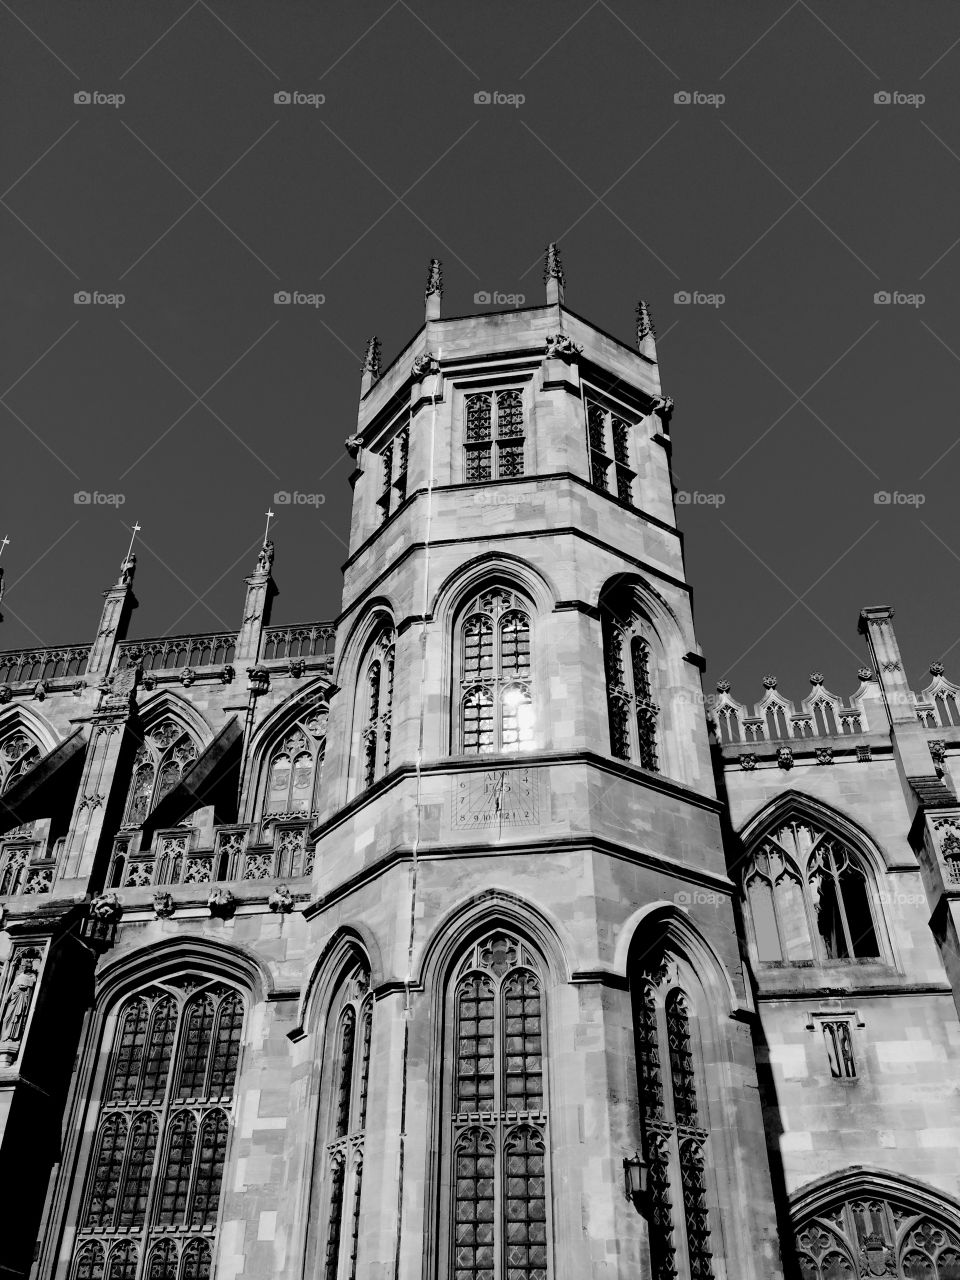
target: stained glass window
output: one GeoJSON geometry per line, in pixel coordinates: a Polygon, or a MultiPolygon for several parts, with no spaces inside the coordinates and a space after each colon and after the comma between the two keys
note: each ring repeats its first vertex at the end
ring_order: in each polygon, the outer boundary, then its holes
{"type": "Polygon", "coordinates": [[[197,760],[198,748],[190,734],[174,720],[165,718],[147,730],[134,762],[134,768],[126,806],[125,826],[141,826],[159,800],[173,790],[187,770],[197,760]]]}
{"type": "Polygon", "coordinates": [[[710,1280],[714,1277],[706,1179],[706,1155],[709,1138],[699,1100],[692,1025],[692,1006],[685,992],[677,986],[676,965],[666,956],[659,965],[640,977],[634,991],[633,1007],[641,1130],[648,1171],[651,1263],[655,1280],[675,1280],[679,1275],[678,1254],[686,1254],[689,1280],[710,1280]]]}
{"type": "Polygon", "coordinates": [[[367,1110],[373,1003],[369,990],[369,972],[362,962],[346,969],[331,1003],[323,1055],[324,1072],[321,1082],[321,1122],[325,1128],[318,1145],[323,1165],[319,1222],[322,1226],[319,1263],[325,1280],[355,1280],[360,1244],[360,1216],[363,1146],[367,1110]]]}
{"type": "Polygon", "coordinates": [[[459,964],[452,991],[452,1091],[450,1269],[455,1280],[546,1280],[548,1265],[548,1234],[546,1149],[547,1122],[544,1085],[543,998],[539,961],[517,937],[497,932],[478,941],[459,964]]]}
{"type": "Polygon", "coordinates": [[[659,771],[657,724],[659,709],[654,693],[653,652],[648,633],[651,629],[646,619],[637,611],[625,590],[619,589],[602,595],[600,600],[611,751],[616,758],[631,761],[651,771],[659,771]]]}
{"type": "Polygon", "coordinates": [[[534,733],[531,662],[531,622],[526,601],[508,589],[494,588],[483,591],[468,607],[460,624],[460,750],[469,754],[522,751],[532,746],[534,733]]]}
{"type": "Polygon", "coordinates": [[[230,1101],[235,1087],[243,1022],[243,1002],[236,990],[200,978],[186,977],[163,982],[133,996],[119,1011],[84,1194],[70,1280],[209,1280],[230,1125],[230,1101]],[[190,1237],[199,1230],[205,1232],[202,1241],[190,1237]]]}
{"type": "Polygon", "coordinates": [[[285,731],[268,756],[263,802],[263,818],[293,818],[314,812],[316,782],[324,739],[319,730],[316,707],[298,723],[285,731]]]}
{"type": "Polygon", "coordinates": [[[743,876],[744,894],[749,905],[759,960],[784,963],[802,961],[845,962],[882,957],[865,863],[851,847],[813,819],[798,817],[782,821],[755,841],[743,876]]]}

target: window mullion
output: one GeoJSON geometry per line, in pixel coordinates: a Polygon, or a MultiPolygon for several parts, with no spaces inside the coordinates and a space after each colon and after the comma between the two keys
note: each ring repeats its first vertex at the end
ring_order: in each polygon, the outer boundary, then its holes
{"type": "MultiPolygon", "coordinates": [[[[160,1185],[164,1170],[164,1161],[168,1143],[168,1125],[175,1074],[178,1070],[178,1053],[173,1053],[170,1058],[164,1092],[159,1104],[154,1104],[153,1111],[157,1118],[157,1139],[155,1159],[145,1206],[144,1221],[140,1239],[140,1257],[137,1270],[138,1279],[146,1276],[147,1258],[149,1250],[150,1236],[160,1185]]],[[[178,1024],[176,1040],[181,1042],[184,1031],[184,1003],[180,1002],[178,1013],[178,1024]]],[[[148,1023],[148,1037],[145,1042],[144,1067],[147,1060],[146,1051],[151,1042],[150,1030],[155,1012],[159,1005],[158,1001],[148,1023]]]]}
{"type": "Polygon", "coordinates": [[[504,1020],[503,997],[503,978],[496,981],[494,1004],[494,1055],[493,1060],[494,1082],[494,1113],[492,1121],[494,1148],[494,1218],[495,1241],[494,1256],[494,1280],[504,1280],[506,1272],[505,1261],[506,1241],[505,1237],[504,1148],[504,1126],[503,1122],[504,1100],[504,1047],[503,1024],[504,1020]]]}
{"type": "Polygon", "coordinates": [[[832,881],[843,933],[846,944],[847,952],[846,959],[851,960],[855,959],[855,950],[843,895],[840,877],[836,870],[836,863],[832,851],[829,855],[832,881]]]}

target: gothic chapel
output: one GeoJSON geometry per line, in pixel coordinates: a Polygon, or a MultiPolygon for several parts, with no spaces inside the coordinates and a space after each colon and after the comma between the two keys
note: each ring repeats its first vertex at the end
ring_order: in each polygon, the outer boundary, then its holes
{"type": "Polygon", "coordinates": [[[11,1280],[943,1280],[960,1280],[960,799],[960,690],[935,663],[925,689],[908,686],[889,607],[863,608],[864,663],[855,693],[840,698],[813,672],[808,695],[793,703],[769,676],[758,703],[740,704],[722,681],[706,700],[671,485],[671,399],[662,393],[651,313],[638,306],[635,344],[624,344],[566,308],[559,254],[549,249],[544,305],[478,316],[442,317],[440,263],[430,268],[424,324],[386,369],[372,338],[363,364],[357,430],[347,440],[354,500],[341,608],[332,622],[273,625],[273,544],[266,542],[248,578],[236,633],[132,638],[135,564],[128,554],[90,645],[0,653],[0,1278],[11,1280]]]}

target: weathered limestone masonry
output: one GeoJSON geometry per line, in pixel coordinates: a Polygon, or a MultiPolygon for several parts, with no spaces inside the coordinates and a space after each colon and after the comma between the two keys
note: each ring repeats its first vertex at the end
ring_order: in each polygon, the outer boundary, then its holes
{"type": "Polygon", "coordinates": [[[772,681],[753,714],[724,688],[707,704],[671,487],[671,400],[663,394],[650,308],[638,305],[635,343],[628,347],[567,309],[559,251],[548,250],[543,307],[445,319],[440,262],[430,263],[422,328],[386,369],[375,337],[363,358],[358,424],[351,436],[353,507],[341,612],[334,622],[272,626],[274,546],[267,540],[248,579],[236,633],[131,639],[136,557],[125,559],[92,645],[0,654],[0,1276],[49,1280],[497,1280],[751,1280],[960,1275],[960,1203],[950,1151],[960,1137],[956,1091],[960,818],[949,755],[960,743],[960,691],[938,671],[920,696],[909,691],[887,608],[863,611],[870,663],[847,706],[817,678],[798,712],[772,681]]]}

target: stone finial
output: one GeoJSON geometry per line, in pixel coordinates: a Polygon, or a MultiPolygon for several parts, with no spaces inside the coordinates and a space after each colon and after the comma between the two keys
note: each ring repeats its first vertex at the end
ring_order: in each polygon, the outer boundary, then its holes
{"type": "Polygon", "coordinates": [[[725,694],[729,692],[731,687],[730,681],[723,679],[716,682],[716,691],[720,694],[725,694]]]}
{"type": "Polygon", "coordinates": [[[565,278],[559,248],[557,242],[552,242],[546,250],[544,270],[544,279],[546,286],[546,305],[562,304],[564,299],[565,278]]]}
{"type": "Polygon", "coordinates": [[[858,670],[858,676],[861,682],[867,682],[873,680],[873,672],[871,668],[862,665],[858,670]]]}
{"type": "Polygon", "coordinates": [[[361,387],[361,396],[366,394],[375,382],[381,378],[381,369],[382,349],[380,340],[377,336],[373,335],[368,338],[362,366],[361,387]]]}
{"type": "Polygon", "coordinates": [[[441,305],[443,290],[443,278],[441,261],[436,258],[431,258],[425,292],[425,317],[427,321],[439,319],[441,314],[441,305]]]}
{"type": "Polygon", "coordinates": [[[762,680],[762,684],[765,689],[770,690],[776,689],[778,682],[777,677],[772,675],[765,675],[762,680]]]}
{"type": "Polygon", "coordinates": [[[816,671],[809,674],[809,683],[814,686],[822,686],[824,679],[822,673],[816,671]]]}
{"type": "Polygon", "coordinates": [[[636,305],[636,336],[637,348],[640,354],[650,360],[656,360],[655,327],[650,309],[646,301],[642,299],[636,305]]]}
{"type": "Polygon", "coordinates": [[[944,664],[940,661],[933,661],[929,667],[929,673],[935,677],[941,677],[944,673],[944,664]]]}

